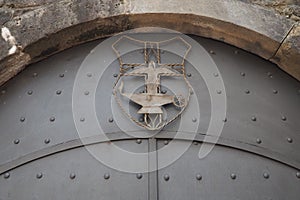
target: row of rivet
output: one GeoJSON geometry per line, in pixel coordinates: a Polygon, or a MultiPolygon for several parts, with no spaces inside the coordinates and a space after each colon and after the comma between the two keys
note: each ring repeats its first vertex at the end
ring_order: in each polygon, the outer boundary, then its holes
{"type": "MultiPolygon", "coordinates": [[[[48,138],[44,140],[45,145],[46,144],[49,144],[51,140],[48,138]]],[[[12,142],[15,144],[19,144],[20,142],[20,140],[18,139],[16,139],[12,142]]]]}
{"type": "MultiPolygon", "coordinates": [[[[270,174],[266,172],[265,171],[262,175],[263,178],[268,179],[270,178],[270,174]]],[[[165,181],[169,181],[170,179],[170,175],[168,174],[164,174],[163,178],[164,178],[165,181]]],[[[233,174],[230,174],[230,178],[233,180],[234,180],[238,177],[237,176],[235,173],[231,173],[233,174]]],[[[195,176],[197,180],[200,180],[198,181],[202,180],[202,175],[200,174],[196,174],[196,176],[195,176]]],[[[296,177],[300,179],[300,172],[296,172],[296,177]]]]}
{"type": "MultiPolygon", "coordinates": [[[[110,175],[109,173],[105,173],[103,176],[103,178],[107,180],[110,179],[110,175]]],[[[44,174],[40,172],[41,173],[37,173],[36,176],[37,179],[41,179],[44,175],[44,174]]],[[[6,179],[10,178],[10,173],[8,172],[6,173],[4,173],[3,177],[6,179]]],[[[69,177],[70,179],[74,179],[76,178],[76,174],[74,173],[70,173],[69,177]]],[[[137,179],[142,179],[143,175],[142,173],[137,173],[136,176],[137,179]]]]}

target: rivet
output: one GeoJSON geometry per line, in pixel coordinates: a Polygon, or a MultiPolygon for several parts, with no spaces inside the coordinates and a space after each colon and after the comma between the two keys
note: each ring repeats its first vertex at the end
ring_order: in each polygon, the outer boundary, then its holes
{"type": "Polygon", "coordinates": [[[76,175],[75,173],[71,173],[69,177],[71,178],[69,179],[75,179],[76,175]]]}
{"type": "Polygon", "coordinates": [[[59,95],[63,92],[61,90],[57,90],[56,93],[58,95],[59,95]]]}
{"type": "Polygon", "coordinates": [[[26,121],[25,120],[25,117],[21,117],[20,120],[22,122],[26,121]]]}
{"type": "Polygon", "coordinates": [[[59,77],[63,78],[64,76],[63,72],[62,74],[59,75],[59,77]]]}
{"type": "Polygon", "coordinates": [[[300,172],[296,172],[296,177],[300,179],[300,172]]]}
{"type": "Polygon", "coordinates": [[[89,91],[85,91],[84,93],[85,95],[89,95],[89,91]]]}
{"type": "Polygon", "coordinates": [[[217,90],[217,94],[221,94],[223,92],[221,90],[217,90]]]}
{"type": "Polygon", "coordinates": [[[194,91],[192,90],[190,90],[190,94],[193,95],[194,93],[194,91]]]}
{"type": "Polygon", "coordinates": [[[142,142],[142,140],[141,139],[137,139],[136,142],[137,144],[141,144],[142,142]]]}
{"type": "Polygon", "coordinates": [[[104,175],[104,179],[106,179],[106,180],[110,178],[110,174],[106,173],[104,175]]]}
{"type": "Polygon", "coordinates": [[[19,144],[20,142],[20,140],[19,139],[15,139],[14,142],[14,144],[19,144]]]}
{"type": "Polygon", "coordinates": [[[32,89],[31,91],[30,89],[27,93],[28,95],[32,95],[33,93],[32,89]]]}
{"type": "Polygon", "coordinates": [[[34,77],[37,77],[38,74],[35,72],[35,74],[34,72],[32,76],[34,77]]]}
{"type": "Polygon", "coordinates": [[[50,117],[49,121],[50,119],[50,122],[54,122],[55,121],[55,117],[50,117]]]}
{"type": "Polygon", "coordinates": [[[265,172],[263,175],[264,178],[267,179],[271,176],[269,174],[265,172]]]}
{"type": "Polygon", "coordinates": [[[230,175],[231,179],[235,180],[236,178],[236,174],[233,173],[230,175]]]}
{"type": "Polygon", "coordinates": [[[113,73],[113,77],[116,77],[114,78],[118,77],[118,74],[115,73],[114,75],[113,73]]]}
{"type": "Polygon", "coordinates": [[[169,143],[169,141],[168,140],[164,140],[164,145],[168,145],[169,143]]]}
{"type": "Polygon", "coordinates": [[[196,141],[193,142],[194,145],[198,145],[200,143],[196,141]]]}
{"type": "Polygon", "coordinates": [[[287,141],[290,143],[294,142],[293,141],[293,139],[289,137],[288,136],[287,141]]]}
{"type": "Polygon", "coordinates": [[[245,90],[245,93],[248,94],[251,92],[249,90],[245,90]]]}
{"type": "Polygon", "coordinates": [[[48,138],[44,140],[45,145],[46,144],[49,144],[50,143],[50,139],[48,138]]]}
{"type": "Polygon", "coordinates": [[[235,49],[234,54],[239,54],[239,52],[240,51],[236,50],[235,49]]]}
{"type": "Polygon", "coordinates": [[[144,176],[140,173],[136,174],[137,179],[140,179],[144,176]]]}
{"type": "Polygon", "coordinates": [[[268,72],[267,74],[271,79],[273,77],[271,72],[268,72]]]}
{"type": "Polygon", "coordinates": [[[276,94],[279,92],[277,90],[273,90],[273,93],[276,94]]]}
{"type": "Polygon", "coordinates": [[[187,77],[191,77],[193,75],[191,73],[187,73],[187,77]]]}
{"type": "Polygon", "coordinates": [[[87,77],[92,77],[92,73],[87,73],[87,77]]]}
{"type": "Polygon", "coordinates": [[[284,121],[286,121],[288,119],[284,116],[283,116],[280,118],[284,121]]]}
{"type": "Polygon", "coordinates": [[[143,90],[142,90],[138,93],[142,93],[141,94],[146,92],[143,90]]]}
{"type": "Polygon", "coordinates": [[[251,119],[253,121],[257,121],[257,118],[254,116],[252,116],[251,119]]]}
{"type": "Polygon", "coordinates": [[[4,178],[7,179],[10,177],[10,172],[9,174],[8,172],[4,174],[4,178]]]}
{"type": "Polygon", "coordinates": [[[227,118],[225,118],[224,117],[223,122],[227,122],[227,118]]]}
{"type": "Polygon", "coordinates": [[[6,92],[7,91],[3,89],[1,92],[1,94],[5,94],[6,92]]]}
{"type": "Polygon", "coordinates": [[[82,116],[80,119],[81,122],[84,122],[85,120],[84,116],[83,118],[82,116]]]}
{"type": "Polygon", "coordinates": [[[217,73],[212,74],[216,77],[218,77],[220,75],[217,73]]]}
{"type": "Polygon", "coordinates": [[[192,118],[192,122],[197,122],[197,118],[192,118]]]}
{"type": "Polygon", "coordinates": [[[244,77],[246,75],[244,74],[246,73],[242,72],[239,74],[244,77]]]}
{"type": "Polygon", "coordinates": [[[113,118],[109,118],[108,122],[109,121],[111,123],[115,120],[113,118]]]}
{"type": "Polygon", "coordinates": [[[37,179],[40,179],[44,176],[43,175],[42,173],[38,173],[36,176],[37,179]]]}
{"type": "Polygon", "coordinates": [[[162,90],[161,92],[162,94],[166,94],[167,92],[167,90],[162,90]]]}
{"type": "Polygon", "coordinates": [[[167,174],[164,175],[164,180],[167,181],[170,179],[170,176],[167,174]]]}
{"type": "Polygon", "coordinates": [[[209,52],[210,54],[214,54],[216,53],[212,50],[210,50],[209,52]]]}
{"type": "Polygon", "coordinates": [[[201,174],[196,174],[196,178],[198,181],[202,180],[202,178],[201,174]]]}
{"type": "Polygon", "coordinates": [[[257,144],[261,144],[262,142],[262,140],[258,138],[257,137],[256,142],[257,144]]]}

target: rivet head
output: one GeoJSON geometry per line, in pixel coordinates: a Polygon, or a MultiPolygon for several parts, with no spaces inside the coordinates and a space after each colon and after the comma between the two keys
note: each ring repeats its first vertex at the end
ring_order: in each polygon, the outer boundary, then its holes
{"type": "Polygon", "coordinates": [[[202,180],[202,175],[200,174],[196,174],[196,178],[198,181],[202,180]]]}
{"type": "Polygon", "coordinates": [[[169,143],[169,141],[168,140],[164,140],[164,145],[168,145],[169,143]]]}
{"type": "Polygon", "coordinates": [[[164,180],[167,181],[169,181],[170,177],[168,174],[165,174],[164,176],[164,180]]]}
{"type": "Polygon", "coordinates": [[[293,141],[293,139],[289,137],[288,136],[287,141],[290,143],[294,142],[293,141]]]}
{"type": "Polygon", "coordinates": [[[50,119],[50,122],[54,122],[55,121],[55,117],[50,117],[49,121],[50,119]]]}
{"type": "Polygon", "coordinates": [[[244,77],[246,74],[243,72],[241,72],[240,75],[244,77]]]}
{"type": "Polygon", "coordinates": [[[191,77],[193,75],[191,73],[187,73],[187,77],[191,77]]]}
{"type": "Polygon", "coordinates": [[[296,172],[296,177],[300,179],[300,172],[296,172]]]}
{"type": "Polygon", "coordinates": [[[64,74],[62,73],[58,75],[60,76],[59,77],[63,78],[64,76],[64,74]]]}
{"type": "Polygon", "coordinates": [[[235,49],[234,54],[239,54],[239,52],[240,51],[236,50],[235,49]]]}
{"type": "Polygon", "coordinates": [[[269,174],[265,172],[263,175],[264,178],[267,179],[271,176],[269,174]]]}
{"type": "Polygon", "coordinates": [[[3,89],[2,91],[1,89],[1,94],[5,94],[6,92],[7,91],[3,89]]]}
{"type": "Polygon", "coordinates": [[[36,73],[32,73],[34,74],[31,76],[36,77],[37,77],[38,73],[34,72],[36,73]]]}
{"type": "Polygon", "coordinates": [[[20,142],[20,140],[19,139],[15,139],[14,142],[14,144],[19,144],[20,142]]]}
{"type": "Polygon", "coordinates": [[[273,90],[273,93],[276,94],[279,92],[277,90],[273,90]]]}
{"type": "Polygon", "coordinates": [[[246,95],[247,94],[250,94],[250,91],[249,90],[245,90],[246,95]]]}
{"type": "Polygon", "coordinates": [[[87,73],[87,77],[92,77],[92,73],[87,73]]]}
{"type": "Polygon", "coordinates": [[[254,116],[252,116],[251,119],[253,121],[257,121],[257,118],[254,116]]]}
{"type": "Polygon", "coordinates": [[[7,179],[10,177],[10,172],[9,174],[8,172],[4,174],[4,178],[7,179]]]}
{"type": "Polygon", "coordinates": [[[139,179],[140,179],[144,176],[140,173],[138,173],[137,175],[136,173],[136,178],[139,179]]]}
{"type": "Polygon", "coordinates": [[[113,118],[109,118],[108,120],[111,124],[114,120],[113,118]]]}
{"type": "Polygon", "coordinates": [[[110,174],[109,173],[105,173],[104,175],[104,179],[106,179],[106,180],[110,178],[110,174]]]}
{"type": "Polygon", "coordinates": [[[196,141],[193,142],[194,145],[198,145],[200,143],[196,141]]]}
{"type": "Polygon", "coordinates": [[[84,93],[85,95],[89,95],[89,91],[85,91],[84,93]]]}
{"type": "Polygon", "coordinates": [[[118,74],[115,73],[114,75],[113,73],[113,77],[116,77],[114,78],[118,77],[118,74]]]}
{"type": "Polygon", "coordinates": [[[81,122],[84,122],[85,120],[84,116],[83,118],[82,116],[80,119],[81,122]]]}
{"type": "Polygon", "coordinates": [[[217,90],[217,94],[221,94],[223,92],[221,90],[217,90]]]}
{"type": "Polygon", "coordinates": [[[215,76],[213,77],[218,77],[220,75],[217,73],[212,74],[215,76]]]}
{"type": "Polygon", "coordinates": [[[195,122],[193,123],[197,122],[197,118],[193,117],[195,118],[192,118],[192,122],[195,122]]]}
{"type": "Polygon", "coordinates": [[[167,92],[167,90],[162,90],[161,92],[162,94],[166,94],[167,92]]]}
{"type": "Polygon", "coordinates": [[[48,138],[44,140],[45,145],[46,144],[49,144],[50,143],[50,139],[48,138]]]}
{"type": "Polygon", "coordinates": [[[223,122],[227,122],[227,118],[225,118],[224,117],[223,122]]]}
{"type": "Polygon", "coordinates": [[[69,177],[71,178],[69,179],[75,179],[76,175],[75,173],[71,173],[69,177]]]}
{"type": "Polygon", "coordinates": [[[262,142],[262,140],[258,138],[257,137],[256,142],[257,144],[261,144],[262,142]]]}
{"type": "Polygon", "coordinates": [[[27,93],[28,95],[32,95],[33,93],[32,89],[31,91],[30,89],[27,93]]]}
{"type": "Polygon", "coordinates": [[[141,139],[137,139],[136,142],[137,144],[141,144],[142,142],[142,140],[141,139]]]}
{"type": "Polygon", "coordinates": [[[22,122],[26,121],[25,120],[25,117],[21,117],[20,120],[22,122]]]}
{"type": "Polygon", "coordinates": [[[61,90],[57,90],[56,93],[58,95],[59,95],[63,92],[61,90]]]}
{"type": "Polygon", "coordinates": [[[236,174],[233,173],[230,175],[231,179],[235,180],[236,178],[236,174]]]}
{"type": "Polygon", "coordinates": [[[209,52],[210,54],[214,54],[216,53],[212,50],[210,50],[209,52]]]}
{"type": "Polygon", "coordinates": [[[40,179],[44,176],[43,175],[42,173],[38,173],[36,176],[37,179],[40,179]]]}
{"type": "Polygon", "coordinates": [[[140,117],[139,120],[139,122],[144,122],[144,117],[140,117]]]}
{"type": "Polygon", "coordinates": [[[286,121],[288,119],[284,116],[281,117],[282,121],[286,121]]]}
{"type": "Polygon", "coordinates": [[[268,72],[267,74],[271,79],[273,76],[271,72],[268,72]]]}

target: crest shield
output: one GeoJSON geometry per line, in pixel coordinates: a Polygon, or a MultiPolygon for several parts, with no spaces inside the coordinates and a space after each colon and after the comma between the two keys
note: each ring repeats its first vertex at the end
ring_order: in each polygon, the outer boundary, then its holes
{"type": "Polygon", "coordinates": [[[191,48],[187,42],[180,37],[174,37],[170,39],[162,41],[146,41],[126,36],[122,36],[111,46],[116,53],[119,63],[119,74],[113,89],[113,93],[117,103],[124,114],[137,125],[149,130],[159,130],[179,117],[188,105],[192,89],[186,77],[185,60],[191,48]],[[122,51],[127,48],[127,53],[123,55],[122,51]]]}

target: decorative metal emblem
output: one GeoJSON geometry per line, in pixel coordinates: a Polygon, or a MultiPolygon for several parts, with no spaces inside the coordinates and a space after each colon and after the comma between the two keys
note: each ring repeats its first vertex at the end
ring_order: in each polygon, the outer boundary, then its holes
{"type": "Polygon", "coordinates": [[[185,66],[185,60],[191,48],[191,46],[184,40],[180,37],[175,37],[168,40],[156,42],[139,40],[126,36],[122,36],[111,46],[117,55],[120,67],[119,70],[119,75],[113,89],[114,96],[122,111],[136,124],[149,130],[158,130],[176,119],[184,110],[188,104],[190,97],[192,93],[192,89],[186,77],[185,66]],[[118,48],[124,39],[126,40],[143,46],[142,51],[144,58],[144,63],[129,63],[123,61],[123,56],[118,49],[118,48]],[[173,42],[180,42],[180,44],[185,46],[186,49],[180,63],[161,63],[161,51],[160,46],[173,42]],[[176,78],[184,82],[187,88],[186,95],[180,93],[170,94],[166,94],[166,91],[161,90],[161,79],[164,77],[169,77],[176,78]],[[124,77],[144,77],[144,92],[124,92],[124,77]],[[142,116],[138,118],[127,112],[122,102],[122,98],[126,98],[140,107],[137,111],[137,114],[142,116]],[[167,110],[164,108],[171,105],[175,107],[178,111],[177,113],[169,118],[167,116],[167,110]]]}

